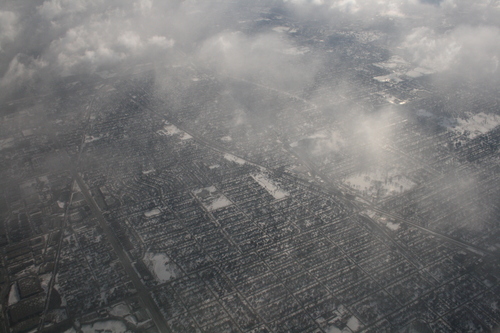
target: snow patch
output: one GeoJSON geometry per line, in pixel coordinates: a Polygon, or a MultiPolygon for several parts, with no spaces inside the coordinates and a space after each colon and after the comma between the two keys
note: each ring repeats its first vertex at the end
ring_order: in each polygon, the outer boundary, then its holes
{"type": "Polygon", "coordinates": [[[255,174],[251,175],[254,180],[265,189],[270,194],[277,200],[282,199],[290,195],[289,194],[288,192],[283,190],[276,184],[263,173],[258,173],[260,174],[255,174]]]}
{"type": "Polygon", "coordinates": [[[226,207],[227,206],[232,205],[232,202],[222,193],[214,186],[204,188],[200,189],[193,191],[193,192],[203,205],[208,211],[214,211],[220,208],[226,207]]]}
{"type": "Polygon", "coordinates": [[[89,135],[85,135],[85,138],[84,143],[90,143],[96,141],[97,141],[103,138],[102,134],[101,136],[96,136],[96,137],[89,135]]]}
{"type": "Polygon", "coordinates": [[[427,68],[421,67],[417,67],[405,73],[405,75],[411,78],[417,78],[425,75],[429,75],[435,73],[435,71],[427,68]]]}
{"type": "Polygon", "coordinates": [[[166,136],[171,136],[183,133],[185,132],[182,131],[178,128],[175,125],[166,123],[163,128],[157,131],[158,134],[166,136]]]}
{"type": "Polygon", "coordinates": [[[48,288],[53,274],[51,273],[47,273],[40,276],[41,282],[41,286],[45,293],[48,293],[48,288]]]}
{"type": "Polygon", "coordinates": [[[343,333],[343,331],[334,325],[330,325],[332,326],[327,327],[325,330],[326,333],[343,333]]]}
{"type": "Polygon", "coordinates": [[[156,208],[153,209],[145,212],[144,215],[146,217],[151,217],[156,216],[160,214],[161,214],[161,213],[160,209],[156,208]]]}
{"type": "Polygon", "coordinates": [[[391,170],[383,172],[379,170],[374,172],[358,173],[350,176],[343,181],[346,185],[356,190],[360,191],[365,195],[381,198],[404,192],[416,186],[414,182],[397,172],[397,170],[391,170]]]}
{"type": "Polygon", "coordinates": [[[399,56],[392,56],[389,60],[384,62],[374,63],[373,65],[384,69],[393,72],[387,75],[374,77],[374,79],[380,82],[388,82],[399,83],[405,80],[401,77],[411,78],[411,79],[420,77],[425,75],[429,75],[435,73],[435,71],[431,69],[423,67],[415,67],[399,56]]]}
{"type": "Polygon", "coordinates": [[[228,206],[232,204],[226,197],[220,197],[213,201],[209,208],[210,211],[212,211],[228,206]]]}
{"type": "Polygon", "coordinates": [[[359,329],[360,325],[359,320],[354,316],[353,316],[348,320],[347,325],[347,327],[351,329],[354,333],[355,332],[359,329]]]}
{"type": "Polygon", "coordinates": [[[490,131],[496,127],[500,125],[500,116],[493,114],[486,114],[482,112],[474,115],[469,114],[469,118],[464,119],[459,117],[456,121],[456,124],[444,124],[451,130],[459,134],[464,135],[471,139],[486,133],[490,131]]]}
{"type": "Polygon", "coordinates": [[[154,254],[150,252],[146,252],[143,260],[147,264],[149,268],[156,277],[159,282],[166,282],[172,279],[177,277],[179,274],[179,270],[177,266],[173,263],[171,263],[169,258],[165,254],[161,253],[154,254]]]}
{"type": "Polygon", "coordinates": [[[7,149],[5,148],[10,148],[14,146],[14,138],[10,137],[12,138],[0,139],[0,150],[7,149]]]}
{"type": "Polygon", "coordinates": [[[83,325],[80,330],[84,333],[106,332],[107,333],[124,333],[128,332],[126,325],[122,321],[114,320],[110,320],[106,321],[101,321],[90,324],[83,325]]]}
{"type": "Polygon", "coordinates": [[[386,227],[393,231],[397,231],[400,227],[400,224],[398,223],[387,222],[386,225],[386,227]]]}
{"type": "Polygon", "coordinates": [[[23,137],[24,135],[25,137],[33,135],[34,131],[31,129],[25,129],[27,130],[22,130],[23,137]]]}
{"type": "Polygon", "coordinates": [[[224,156],[225,159],[229,161],[234,162],[240,165],[243,165],[247,162],[243,159],[228,153],[225,153],[224,156]]]}
{"type": "Polygon", "coordinates": [[[397,73],[393,73],[386,75],[382,76],[378,76],[374,77],[374,79],[380,82],[384,82],[399,83],[403,81],[399,76],[401,74],[397,73]]]}
{"type": "Polygon", "coordinates": [[[11,286],[8,299],[8,306],[14,305],[15,304],[20,301],[20,297],[16,282],[11,286]]]}
{"type": "Polygon", "coordinates": [[[112,307],[112,308],[109,312],[111,315],[119,317],[125,317],[131,314],[129,307],[124,303],[119,303],[112,307]]]}

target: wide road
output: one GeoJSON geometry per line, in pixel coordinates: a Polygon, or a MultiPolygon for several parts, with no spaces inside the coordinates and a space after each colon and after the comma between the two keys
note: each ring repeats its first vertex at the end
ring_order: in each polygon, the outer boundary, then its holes
{"type": "Polygon", "coordinates": [[[369,206],[369,209],[379,213],[383,214],[392,218],[396,220],[397,222],[406,224],[438,237],[443,239],[449,242],[473,252],[474,252],[483,256],[488,255],[495,256],[495,253],[492,252],[485,249],[469,243],[456,239],[441,233],[427,228],[419,225],[413,222],[407,220],[396,214],[385,211],[375,207],[376,206],[369,206]]]}
{"type": "Polygon", "coordinates": [[[100,209],[90,193],[86,185],[80,175],[76,172],[74,172],[74,177],[87,201],[89,204],[91,209],[98,221],[102,229],[105,233],[109,241],[133,284],[143,305],[149,312],[160,333],[166,333],[171,332],[157,305],[137,275],[128,256],[127,256],[117,238],[107,223],[100,209]]]}

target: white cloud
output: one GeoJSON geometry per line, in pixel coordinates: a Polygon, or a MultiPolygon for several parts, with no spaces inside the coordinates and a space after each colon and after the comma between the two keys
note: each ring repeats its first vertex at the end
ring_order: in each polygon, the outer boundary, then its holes
{"type": "Polygon", "coordinates": [[[468,74],[483,74],[494,73],[498,67],[498,60],[500,56],[500,29],[493,26],[461,26],[442,34],[438,34],[432,29],[425,27],[416,28],[406,38],[402,45],[411,58],[411,60],[421,66],[438,71],[444,71],[449,70],[458,72],[462,71],[468,74]]]}
{"type": "Polygon", "coordinates": [[[168,39],[164,36],[158,36],[156,35],[149,38],[148,41],[149,44],[157,46],[164,49],[170,48],[174,46],[175,42],[173,39],[168,39]]]}
{"type": "Polygon", "coordinates": [[[317,72],[319,63],[311,55],[308,62],[301,61],[307,52],[299,49],[288,40],[275,33],[262,34],[254,36],[248,36],[240,32],[223,32],[205,41],[199,51],[198,56],[199,61],[204,64],[209,64],[218,71],[227,75],[245,79],[253,80],[282,89],[291,89],[307,85],[317,72]]]}
{"type": "Polygon", "coordinates": [[[42,5],[37,8],[39,15],[48,20],[52,20],[60,17],[72,14],[82,13],[95,6],[103,2],[100,0],[51,0],[49,1],[44,1],[42,5]]]}
{"type": "Polygon", "coordinates": [[[134,3],[134,9],[144,15],[148,14],[153,7],[153,4],[151,0],[138,0],[138,1],[134,3]]]}
{"type": "Polygon", "coordinates": [[[0,11],[0,52],[2,52],[5,43],[9,42],[14,40],[17,35],[19,31],[18,22],[18,18],[16,14],[12,12],[8,11],[0,11]]]}
{"type": "Polygon", "coordinates": [[[141,38],[136,32],[132,31],[126,31],[125,33],[121,34],[118,38],[118,43],[123,46],[129,50],[134,52],[137,51],[142,48],[143,44],[141,38]]]}
{"type": "MultiPolygon", "coordinates": [[[[41,60],[55,73],[72,74],[96,70],[102,65],[108,65],[142,57],[154,58],[171,48],[182,45],[197,45],[199,52],[194,53],[201,61],[210,62],[219,70],[243,77],[260,77],[279,86],[299,84],[302,78],[304,82],[311,79],[317,71],[317,64],[299,60],[315,54],[313,48],[300,48],[283,34],[263,33],[253,36],[243,33],[234,32],[234,27],[228,28],[226,13],[238,7],[238,3],[221,2],[216,4],[202,1],[118,0],[45,0],[41,4],[25,0],[30,5],[15,7],[18,12],[0,11],[0,52],[4,57],[0,75],[7,75],[11,61],[15,65],[14,57],[20,53],[28,53],[41,60]]],[[[411,59],[419,65],[439,70],[458,68],[462,64],[470,64],[481,73],[498,73],[498,31],[493,26],[500,25],[500,7],[491,0],[445,0],[428,5],[421,0],[283,0],[291,8],[297,9],[299,20],[325,18],[324,24],[349,26],[349,19],[370,27],[379,20],[386,23],[388,17],[397,24],[390,26],[382,24],[380,30],[389,27],[385,34],[397,33],[411,59]],[[436,32],[443,26],[451,30],[445,34],[436,32]],[[425,17],[424,27],[413,29],[415,24],[422,24],[421,17],[425,17]],[[467,20],[469,27],[462,27],[456,21],[467,20]]]]}
{"type": "Polygon", "coordinates": [[[7,90],[13,90],[31,81],[39,70],[47,66],[47,63],[41,60],[32,58],[27,56],[23,54],[17,54],[11,61],[5,74],[0,80],[0,88],[7,90]]]}

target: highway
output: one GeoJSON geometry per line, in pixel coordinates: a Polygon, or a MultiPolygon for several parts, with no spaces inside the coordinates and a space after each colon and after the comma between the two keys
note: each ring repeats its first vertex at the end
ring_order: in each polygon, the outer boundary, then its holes
{"type": "MultiPolygon", "coordinates": [[[[495,255],[491,252],[473,245],[453,238],[443,234],[421,226],[415,223],[406,220],[400,216],[380,209],[378,208],[367,200],[366,199],[363,205],[366,209],[370,209],[377,212],[393,218],[399,222],[407,224],[454,244],[481,255],[495,255]]],[[[310,161],[308,157],[293,150],[287,145],[285,145],[285,149],[299,158],[308,168],[312,174],[320,177],[329,188],[339,188],[348,193],[355,195],[355,193],[344,185],[338,182],[335,182],[318,170],[312,161],[310,161]]],[[[387,236],[392,242],[392,238],[374,221],[370,218],[374,227],[387,236]]],[[[395,244],[399,249],[409,257],[412,256],[404,251],[399,244],[395,244]]],[[[361,210],[360,203],[352,200],[350,201],[361,210]]]]}
{"type": "Polygon", "coordinates": [[[149,312],[156,326],[161,333],[166,333],[171,332],[157,305],[154,301],[146,287],[143,284],[136,273],[129,258],[123,249],[117,238],[107,223],[100,209],[90,193],[86,185],[81,177],[78,173],[74,172],[74,177],[89,205],[94,215],[97,219],[108,240],[113,248],[134,286],[143,305],[149,312]]]}

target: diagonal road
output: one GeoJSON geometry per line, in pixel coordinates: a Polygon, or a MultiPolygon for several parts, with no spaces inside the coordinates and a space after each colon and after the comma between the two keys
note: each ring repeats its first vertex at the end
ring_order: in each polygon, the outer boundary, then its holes
{"type": "Polygon", "coordinates": [[[94,215],[97,219],[101,228],[104,232],[133,284],[143,305],[149,312],[156,326],[161,333],[166,333],[171,332],[158,307],[149,293],[147,289],[143,284],[136,273],[129,258],[123,249],[117,238],[107,223],[100,209],[90,193],[86,185],[80,175],[76,172],[74,172],[74,177],[87,201],[94,215]]]}

